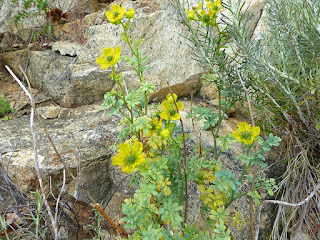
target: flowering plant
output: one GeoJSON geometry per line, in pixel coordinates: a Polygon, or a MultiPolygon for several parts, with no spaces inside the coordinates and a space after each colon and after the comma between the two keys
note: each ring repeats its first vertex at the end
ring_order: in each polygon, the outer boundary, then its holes
{"type": "MultiPolygon", "coordinates": [[[[255,187],[246,192],[240,192],[240,186],[246,181],[253,182],[253,178],[248,172],[249,168],[257,164],[264,167],[264,153],[270,150],[272,146],[277,146],[280,139],[272,135],[265,142],[260,136],[260,127],[251,126],[244,122],[239,124],[237,131],[222,138],[218,136],[224,113],[229,108],[240,98],[226,98],[222,107],[222,91],[226,89],[211,73],[204,75],[205,79],[209,81],[213,79],[218,84],[219,102],[219,112],[212,114],[210,110],[200,106],[192,108],[192,112],[187,118],[205,119],[206,128],[212,132],[214,143],[214,159],[207,157],[206,152],[197,147],[189,157],[186,151],[186,141],[188,137],[184,130],[180,112],[184,107],[175,93],[170,92],[160,104],[154,106],[154,111],[148,112],[148,96],[153,93],[154,86],[145,80],[143,74],[148,67],[143,64],[147,58],[142,54],[138,47],[142,40],[137,40],[134,45],[126,32],[135,13],[133,9],[127,10],[115,4],[106,14],[108,20],[113,24],[122,26],[123,30],[122,38],[129,47],[132,53],[132,57],[126,57],[120,56],[121,52],[120,45],[115,48],[106,48],[96,62],[104,71],[111,66],[112,72],[110,76],[120,88],[105,94],[105,100],[101,106],[102,109],[110,109],[110,115],[120,112],[123,116],[122,125],[124,125],[117,151],[112,160],[113,165],[121,166],[123,172],[139,176],[139,186],[132,198],[126,199],[123,208],[125,227],[134,230],[133,234],[129,235],[129,239],[207,239],[224,240],[231,239],[231,231],[228,223],[241,229],[244,222],[239,212],[230,213],[228,207],[237,199],[246,195],[253,197],[257,206],[261,197],[259,192],[261,188],[266,188],[271,195],[272,189],[276,187],[274,180],[255,179],[255,187]],[[192,182],[197,184],[201,193],[200,198],[207,207],[209,215],[207,222],[207,229],[203,231],[196,227],[187,224],[188,206],[188,185],[192,182]],[[240,142],[247,152],[239,157],[243,168],[241,176],[237,176],[228,169],[224,169],[219,159],[221,152],[226,151],[231,142],[240,142]],[[140,87],[125,92],[124,80],[121,73],[116,73],[115,66],[120,59],[127,61],[129,65],[133,67],[140,81],[140,87]],[[262,145],[262,150],[252,146],[262,145]],[[220,141],[221,150],[217,148],[220,141]]],[[[216,22],[217,15],[221,8],[220,0],[213,1],[209,0],[204,10],[202,0],[198,6],[187,11],[187,19],[196,21],[207,27],[216,27],[221,37],[223,35],[216,22]]]]}

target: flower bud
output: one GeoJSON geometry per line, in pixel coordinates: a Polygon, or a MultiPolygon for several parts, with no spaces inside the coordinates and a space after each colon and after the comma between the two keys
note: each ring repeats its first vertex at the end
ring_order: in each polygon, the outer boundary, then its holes
{"type": "Polygon", "coordinates": [[[195,19],[195,17],[194,13],[189,13],[188,15],[188,19],[193,20],[195,19]]]}
{"type": "Polygon", "coordinates": [[[203,22],[206,23],[210,22],[211,19],[209,15],[207,14],[205,14],[202,19],[203,19],[203,22]]]}
{"type": "Polygon", "coordinates": [[[129,8],[129,10],[125,12],[125,14],[128,19],[132,19],[134,17],[135,11],[132,7],[130,10],[129,8]]]}

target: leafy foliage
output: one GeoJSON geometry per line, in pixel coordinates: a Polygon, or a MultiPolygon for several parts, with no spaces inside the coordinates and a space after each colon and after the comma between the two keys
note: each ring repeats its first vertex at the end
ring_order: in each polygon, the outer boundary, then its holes
{"type": "Polygon", "coordinates": [[[6,120],[9,113],[14,111],[14,109],[10,107],[10,105],[6,99],[2,96],[1,97],[1,92],[0,95],[0,119],[2,118],[6,120]]]}

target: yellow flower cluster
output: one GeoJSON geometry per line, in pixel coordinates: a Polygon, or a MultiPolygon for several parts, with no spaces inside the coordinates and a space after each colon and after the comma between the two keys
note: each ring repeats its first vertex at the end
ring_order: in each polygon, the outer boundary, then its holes
{"type": "Polygon", "coordinates": [[[171,120],[175,121],[180,119],[180,115],[179,110],[181,110],[183,109],[183,105],[181,102],[175,101],[177,100],[177,96],[178,95],[169,93],[167,96],[167,98],[161,103],[161,107],[163,111],[160,113],[160,117],[165,120],[171,120]]]}
{"type": "Polygon", "coordinates": [[[240,141],[241,143],[249,145],[253,144],[256,138],[259,136],[260,132],[260,127],[254,126],[250,126],[252,125],[245,123],[247,122],[242,122],[238,124],[237,129],[233,132],[232,137],[240,141]]]}
{"type": "MultiPolygon", "coordinates": [[[[135,168],[145,162],[146,155],[151,158],[157,157],[156,151],[160,148],[167,145],[170,135],[172,131],[166,127],[164,128],[163,120],[171,120],[175,121],[180,119],[179,111],[183,108],[182,102],[177,101],[177,95],[169,93],[164,101],[161,104],[161,110],[159,114],[161,116],[151,118],[145,117],[149,122],[148,127],[140,133],[144,135],[142,139],[144,139],[144,145],[135,138],[119,144],[119,149],[117,153],[113,159],[113,165],[117,165],[121,166],[123,172],[130,173],[135,170],[135,168]],[[145,144],[145,150],[143,146],[144,146],[145,144]]],[[[100,63],[103,62],[103,67],[106,67],[112,63],[108,62],[104,62],[106,57],[104,56],[100,63]]],[[[164,189],[165,194],[168,195],[170,194],[170,189],[167,185],[164,189]]],[[[114,49],[113,53],[117,51],[114,49]]]]}
{"type": "MultiPolygon", "coordinates": [[[[101,68],[105,70],[110,67],[112,67],[116,65],[116,64],[119,60],[121,52],[121,50],[120,46],[117,46],[116,49],[109,47],[105,48],[101,54],[96,60],[96,62],[99,66],[101,68]]],[[[133,18],[135,14],[135,10],[130,8],[127,12],[124,7],[120,7],[120,5],[114,4],[111,9],[111,10],[106,12],[105,14],[109,22],[116,25],[120,24],[124,16],[125,15],[129,20],[133,18]]]]}
{"type": "Polygon", "coordinates": [[[187,15],[190,20],[200,21],[208,25],[216,25],[216,21],[217,15],[220,12],[221,8],[221,0],[206,0],[207,3],[205,8],[203,8],[203,5],[202,0],[197,7],[193,7],[192,9],[186,9],[187,15]]]}
{"type": "Polygon", "coordinates": [[[128,19],[132,19],[134,17],[135,11],[134,9],[129,9],[127,12],[123,6],[121,8],[119,4],[114,4],[111,10],[106,12],[105,14],[109,22],[116,25],[120,24],[122,19],[124,16],[125,15],[128,19]]]}
{"type": "Polygon", "coordinates": [[[200,198],[206,206],[207,205],[211,210],[215,210],[220,207],[224,205],[226,201],[226,198],[225,193],[220,192],[218,189],[212,189],[212,182],[216,181],[215,172],[220,170],[221,168],[220,164],[217,163],[211,167],[209,171],[205,170],[206,171],[201,171],[201,176],[199,176],[202,184],[199,185],[199,190],[201,193],[200,198]]]}
{"type": "Polygon", "coordinates": [[[156,117],[155,117],[151,120],[150,124],[150,128],[147,130],[149,130],[149,134],[148,136],[150,137],[158,133],[162,127],[162,123],[161,119],[160,119],[156,117]]]}
{"type": "Polygon", "coordinates": [[[114,157],[112,161],[113,165],[118,165],[122,167],[122,171],[126,173],[130,173],[134,171],[136,167],[140,165],[145,162],[145,154],[141,151],[143,151],[143,144],[140,142],[135,138],[129,140],[124,143],[120,143],[119,148],[117,153],[114,157]]]}

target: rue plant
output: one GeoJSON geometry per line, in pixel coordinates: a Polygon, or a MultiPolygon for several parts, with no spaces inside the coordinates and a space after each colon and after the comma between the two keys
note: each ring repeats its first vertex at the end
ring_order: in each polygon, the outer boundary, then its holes
{"type": "Polygon", "coordinates": [[[131,27],[130,23],[135,14],[133,9],[126,10],[115,3],[110,11],[106,12],[106,16],[110,23],[117,25],[123,29],[122,38],[131,51],[131,56],[121,56],[121,46],[106,47],[96,61],[100,68],[106,70],[111,69],[108,76],[115,81],[118,88],[105,94],[105,99],[100,108],[109,110],[109,115],[120,113],[123,117],[121,124],[123,128],[119,138],[118,150],[112,160],[113,165],[120,166],[123,172],[134,175],[139,177],[139,186],[132,198],[126,199],[123,205],[125,227],[133,231],[128,239],[208,239],[223,240],[232,239],[230,227],[235,225],[240,230],[243,225],[243,218],[239,212],[231,213],[228,207],[236,200],[245,195],[253,197],[255,204],[259,205],[261,197],[261,191],[266,189],[271,196],[276,187],[274,179],[255,178],[249,173],[251,167],[258,165],[265,167],[265,153],[271,150],[272,146],[278,146],[281,139],[272,134],[265,140],[260,136],[260,128],[244,123],[240,123],[234,133],[221,137],[219,133],[224,114],[231,106],[243,96],[239,92],[239,84],[236,84],[236,73],[232,67],[222,66],[229,59],[221,49],[225,48],[224,37],[225,33],[221,30],[216,20],[222,4],[218,1],[207,1],[205,8],[203,3],[185,12],[187,20],[195,21],[209,31],[214,28],[218,30],[217,42],[212,46],[207,46],[211,53],[222,58],[222,60],[209,56],[204,65],[209,72],[203,76],[204,80],[215,83],[218,87],[219,101],[218,113],[214,113],[201,106],[193,107],[189,118],[205,119],[206,128],[212,132],[214,143],[214,153],[212,158],[197,148],[188,155],[186,151],[186,141],[190,136],[185,133],[180,113],[184,106],[175,93],[169,92],[166,98],[159,104],[154,104],[151,112],[148,108],[148,96],[154,92],[154,86],[146,81],[143,74],[149,67],[145,65],[147,57],[140,51],[139,44],[144,40],[140,39],[133,42],[126,31],[131,27]],[[188,186],[192,183],[196,183],[201,193],[200,197],[208,214],[206,229],[201,230],[195,225],[187,224],[188,206],[188,186]],[[242,165],[242,173],[237,175],[229,169],[225,168],[219,158],[221,153],[228,150],[231,142],[243,146],[244,153],[238,157],[242,165]],[[121,60],[125,61],[134,69],[140,82],[136,89],[127,89],[122,73],[116,72],[116,65],[121,60]],[[239,189],[245,183],[252,183],[253,187],[247,190],[239,189]]]}

